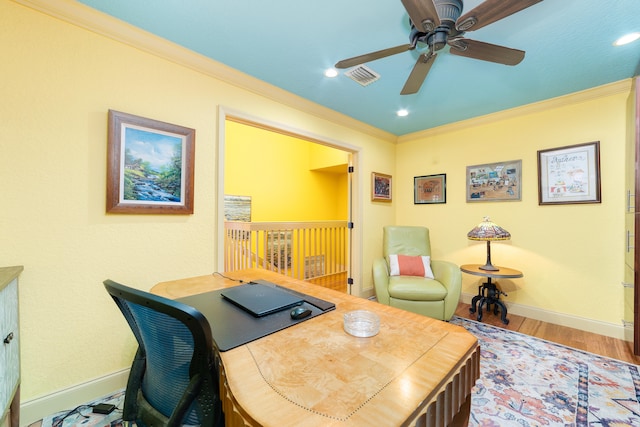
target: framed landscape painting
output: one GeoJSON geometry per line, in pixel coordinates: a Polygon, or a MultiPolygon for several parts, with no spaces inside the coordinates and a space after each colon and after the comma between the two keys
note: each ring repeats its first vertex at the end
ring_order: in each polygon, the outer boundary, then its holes
{"type": "Polygon", "coordinates": [[[107,201],[106,212],[111,213],[152,214],[193,214],[193,191],[195,130],[180,126],[116,111],[109,110],[108,118],[107,201]]]}

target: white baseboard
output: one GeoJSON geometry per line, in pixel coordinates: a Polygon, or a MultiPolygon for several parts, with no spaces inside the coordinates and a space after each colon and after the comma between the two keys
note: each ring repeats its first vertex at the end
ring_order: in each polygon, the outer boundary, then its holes
{"type": "Polygon", "coordinates": [[[129,369],[126,369],[83,383],[37,398],[27,401],[21,402],[20,409],[20,427],[27,426],[45,417],[60,411],[72,409],[81,404],[106,396],[115,391],[125,388],[129,373],[129,369]]]}
{"type": "MultiPolygon", "coordinates": [[[[503,301],[507,307],[508,313],[526,317],[532,319],[594,333],[622,340],[629,340],[629,335],[622,323],[619,325],[550,311],[528,306],[503,301]]],[[[461,300],[465,303],[470,304],[475,294],[462,293],[461,300]]]]}

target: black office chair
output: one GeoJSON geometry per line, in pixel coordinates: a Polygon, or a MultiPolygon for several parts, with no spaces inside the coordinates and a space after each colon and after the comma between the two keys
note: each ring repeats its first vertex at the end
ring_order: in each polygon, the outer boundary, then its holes
{"type": "Polygon", "coordinates": [[[125,393],[123,420],[126,424],[135,421],[137,425],[177,427],[182,425],[223,426],[224,421],[219,394],[219,385],[210,326],[207,320],[199,311],[185,304],[106,280],[104,286],[122,312],[135,336],[139,346],[132,365],[125,393]]]}

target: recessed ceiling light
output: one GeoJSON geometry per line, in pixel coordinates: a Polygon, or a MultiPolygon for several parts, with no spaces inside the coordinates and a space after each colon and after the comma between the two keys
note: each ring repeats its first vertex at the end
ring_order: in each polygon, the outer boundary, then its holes
{"type": "Polygon", "coordinates": [[[640,39],[640,32],[633,32],[635,33],[630,33],[623,36],[616,40],[613,44],[616,46],[621,46],[630,43],[639,39],[640,39]]]}
{"type": "Polygon", "coordinates": [[[333,68],[328,68],[330,69],[325,70],[324,74],[326,77],[333,78],[337,76],[338,75],[338,71],[337,70],[333,68]]]}
{"type": "Polygon", "coordinates": [[[409,111],[405,109],[401,109],[396,112],[397,116],[402,117],[408,116],[409,115],[409,111]]]}

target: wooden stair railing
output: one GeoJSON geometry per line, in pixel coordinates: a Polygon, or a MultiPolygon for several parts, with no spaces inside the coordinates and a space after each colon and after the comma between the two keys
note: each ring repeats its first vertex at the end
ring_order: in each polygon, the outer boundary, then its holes
{"type": "Polygon", "coordinates": [[[348,249],[348,230],[346,221],[298,222],[247,222],[225,221],[224,256],[225,271],[233,271],[249,268],[263,268],[297,279],[306,280],[347,293],[348,249]]]}

